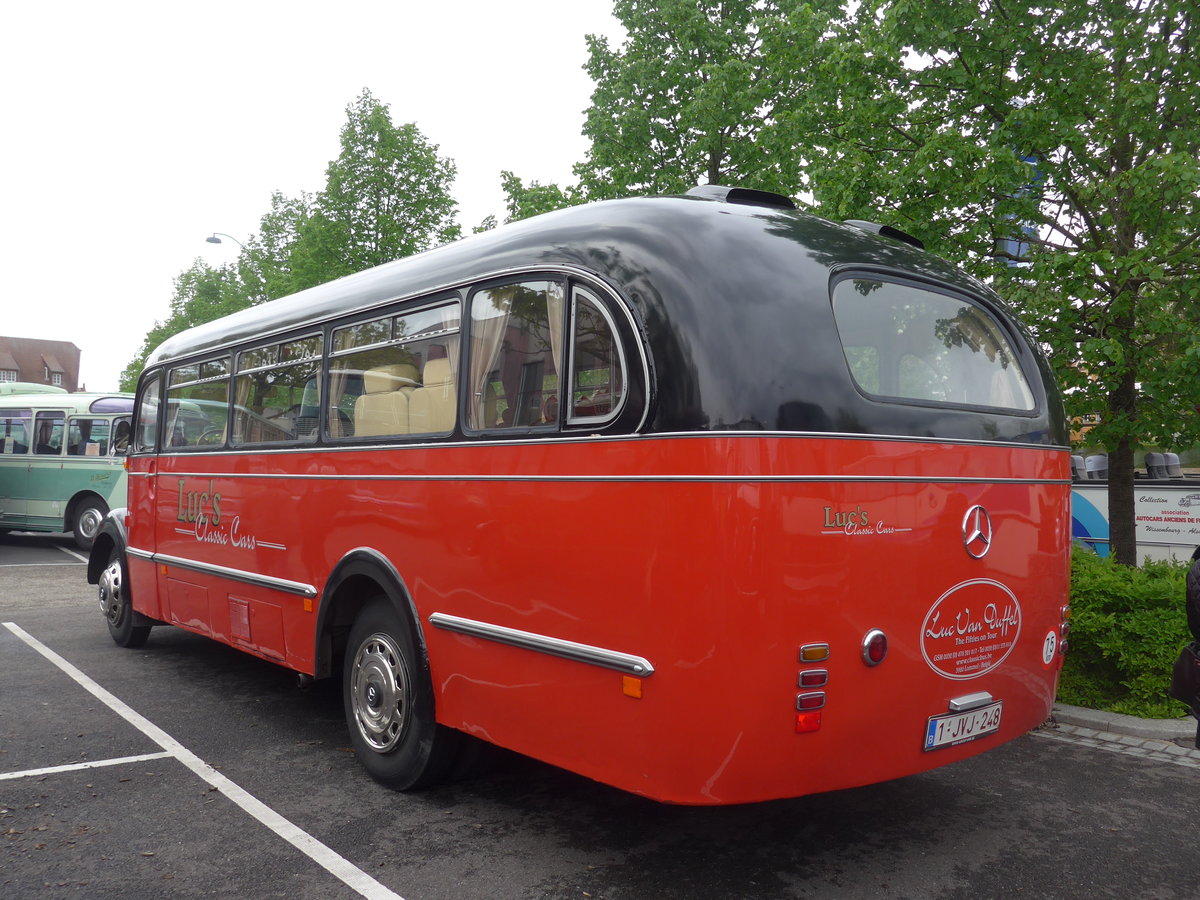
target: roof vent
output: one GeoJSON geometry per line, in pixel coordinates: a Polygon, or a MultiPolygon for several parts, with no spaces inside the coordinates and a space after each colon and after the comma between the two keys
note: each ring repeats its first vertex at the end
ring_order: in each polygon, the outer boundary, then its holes
{"type": "Polygon", "coordinates": [[[889,225],[883,225],[863,220],[852,219],[843,221],[847,224],[868,232],[895,239],[920,249],[924,249],[924,243],[917,238],[889,225]]]}
{"type": "Polygon", "coordinates": [[[687,196],[737,204],[782,209],[796,209],[795,204],[791,199],[781,194],[751,189],[719,185],[708,184],[694,187],[687,192],[687,196]]]}

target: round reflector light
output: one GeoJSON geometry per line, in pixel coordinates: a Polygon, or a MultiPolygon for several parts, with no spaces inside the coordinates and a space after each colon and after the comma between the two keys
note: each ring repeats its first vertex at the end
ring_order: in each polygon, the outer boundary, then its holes
{"type": "Polygon", "coordinates": [[[862,657],[865,664],[871,667],[877,666],[886,659],[888,644],[886,635],[880,629],[871,629],[864,637],[862,645],[862,657]]]}

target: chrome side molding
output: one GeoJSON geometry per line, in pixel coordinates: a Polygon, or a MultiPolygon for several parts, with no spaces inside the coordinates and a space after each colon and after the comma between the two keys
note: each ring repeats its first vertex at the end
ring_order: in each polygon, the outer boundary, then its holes
{"type": "Polygon", "coordinates": [[[435,611],[429,617],[430,624],[441,629],[606,668],[640,677],[646,677],[654,673],[654,667],[649,661],[642,657],[608,649],[446,614],[435,611]]]}

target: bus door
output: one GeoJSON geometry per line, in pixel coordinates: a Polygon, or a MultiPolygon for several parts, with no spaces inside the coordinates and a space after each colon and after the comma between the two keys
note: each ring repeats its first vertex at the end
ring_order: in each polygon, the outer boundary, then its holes
{"type": "Polygon", "coordinates": [[[33,426],[33,438],[28,459],[28,484],[26,520],[30,525],[38,525],[55,529],[62,527],[68,501],[62,494],[61,482],[63,471],[62,455],[64,447],[65,414],[62,410],[36,411],[33,426]]]}
{"type": "Polygon", "coordinates": [[[146,384],[141,395],[129,443],[127,472],[130,486],[125,524],[127,532],[127,575],[134,608],[149,617],[166,621],[160,602],[161,590],[152,557],[157,550],[156,531],[156,505],[159,488],[157,477],[159,458],[157,454],[162,427],[161,390],[161,375],[155,374],[146,384]],[[137,489],[131,488],[136,481],[137,489]]]}
{"type": "Polygon", "coordinates": [[[155,553],[164,564],[156,568],[164,620],[204,635],[214,634],[214,603],[219,603],[221,585],[206,567],[227,566],[229,545],[221,510],[221,487],[213,485],[217,478],[205,472],[212,464],[212,456],[199,452],[224,445],[228,437],[230,361],[228,357],[168,369],[163,429],[153,505],[155,553]]]}
{"type": "Polygon", "coordinates": [[[0,527],[13,528],[26,524],[29,478],[29,454],[32,425],[32,409],[0,409],[0,527]]]}

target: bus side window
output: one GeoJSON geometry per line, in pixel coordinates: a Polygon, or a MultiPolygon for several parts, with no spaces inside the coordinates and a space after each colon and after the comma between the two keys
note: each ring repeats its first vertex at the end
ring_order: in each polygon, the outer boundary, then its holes
{"type": "Polygon", "coordinates": [[[0,415],[0,453],[5,455],[24,454],[29,451],[29,435],[32,419],[32,409],[27,409],[6,411],[0,415]]]}
{"type": "Polygon", "coordinates": [[[319,408],[318,375],[321,367],[322,337],[318,335],[244,351],[238,354],[233,441],[235,445],[299,440],[309,442],[316,441],[315,423],[319,408]]]}
{"type": "Polygon", "coordinates": [[[620,408],[625,393],[626,375],[624,357],[614,324],[597,298],[583,289],[575,289],[572,323],[571,371],[569,424],[593,424],[612,418],[620,408]]]}
{"type": "Polygon", "coordinates": [[[64,414],[60,412],[40,412],[36,414],[35,425],[35,454],[44,455],[60,455],[63,447],[64,414]]]}
{"type": "Polygon", "coordinates": [[[469,427],[478,430],[537,427],[557,424],[558,419],[559,374],[563,360],[564,289],[562,284],[550,280],[497,286],[476,291],[471,300],[470,383],[469,427]]]}
{"type": "Polygon", "coordinates": [[[185,450],[210,448],[223,446],[227,436],[230,390],[230,357],[225,357],[170,370],[168,374],[167,405],[167,420],[164,435],[164,449],[185,450]]]}
{"type": "Polygon", "coordinates": [[[152,451],[156,450],[160,421],[161,380],[156,373],[145,386],[137,412],[137,423],[134,438],[134,450],[140,452],[152,451]]]}
{"type": "Polygon", "coordinates": [[[128,447],[131,431],[131,424],[129,418],[122,418],[116,421],[115,431],[113,441],[110,449],[113,455],[124,455],[128,453],[128,447]]]}
{"type": "Polygon", "coordinates": [[[110,421],[105,419],[71,418],[68,428],[67,453],[72,456],[90,456],[95,457],[107,455],[110,421]]]}
{"type": "Polygon", "coordinates": [[[328,435],[332,438],[401,436],[452,432],[457,419],[457,374],[461,312],[460,303],[456,300],[333,330],[329,386],[328,435]]]}

